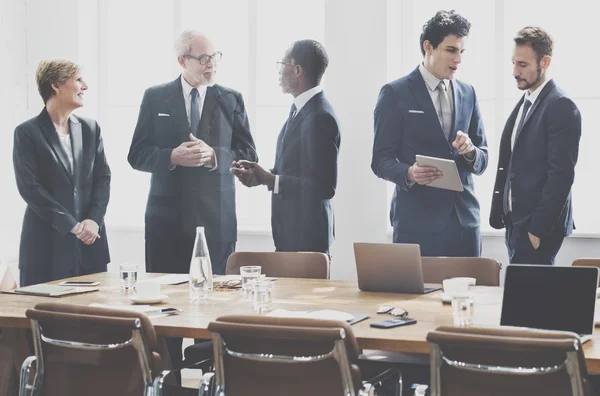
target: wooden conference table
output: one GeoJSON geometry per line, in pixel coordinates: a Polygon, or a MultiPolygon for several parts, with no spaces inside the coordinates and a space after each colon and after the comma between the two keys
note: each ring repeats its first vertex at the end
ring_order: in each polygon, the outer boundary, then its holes
{"type": "MultiPolygon", "coordinates": [[[[310,310],[329,309],[355,313],[369,314],[369,319],[353,325],[353,330],[361,348],[400,352],[429,353],[426,333],[442,325],[452,325],[452,306],[440,302],[441,291],[420,295],[360,292],[355,281],[345,281],[280,278],[275,281],[273,308],[282,308],[288,310],[310,310]],[[410,316],[418,321],[413,325],[387,329],[373,329],[368,324],[393,317],[386,314],[376,314],[377,308],[384,303],[407,310],[410,316]]],[[[163,285],[161,291],[170,298],[155,307],[175,307],[183,309],[182,314],[151,319],[159,336],[194,338],[211,338],[206,326],[214,319],[225,314],[252,314],[252,301],[244,298],[242,290],[226,291],[215,291],[211,300],[196,302],[189,301],[188,284],[172,286],[163,285]]],[[[8,294],[0,294],[0,329],[20,329],[29,328],[30,324],[25,315],[25,311],[40,302],[57,302],[88,305],[94,303],[117,305],[130,304],[126,294],[121,292],[117,273],[101,273],[72,279],[101,281],[100,291],[56,298],[8,294]]],[[[499,324],[501,310],[502,288],[477,286],[472,288],[475,304],[474,325],[494,326],[499,324]]],[[[600,331],[595,330],[592,340],[583,345],[588,371],[593,374],[600,374],[600,331]]],[[[154,277],[162,274],[145,274],[142,279],[154,277]]]]}

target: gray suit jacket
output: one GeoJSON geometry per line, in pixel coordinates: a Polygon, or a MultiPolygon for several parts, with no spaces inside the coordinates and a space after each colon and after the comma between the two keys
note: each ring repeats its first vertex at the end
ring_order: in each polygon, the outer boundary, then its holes
{"type": "Polygon", "coordinates": [[[258,161],[253,139],[250,133],[248,120],[241,94],[228,88],[217,85],[208,87],[196,136],[203,140],[215,150],[218,168],[214,170],[204,167],[197,168],[177,167],[173,170],[169,169],[171,152],[183,142],[189,140],[190,128],[187,118],[180,77],[171,82],[149,88],[144,95],[129,153],[128,160],[133,168],[152,174],[150,190],[146,211],[146,239],[151,241],[155,230],[165,224],[176,224],[193,238],[196,226],[204,226],[207,238],[216,242],[233,242],[237,240],[237,231],[234,177],[229,170],[233,160],[243,160],[258,161]]]}
{"type": "Polygon", "coordinates": [[[340,133],[335,115],[331,106],[322,92],[310,99],[292,120],[289,126],[284,125],[277,141],[276,160],[272,172],[279,176],[279,194],[272,194],[272,229],[275,246],[278,251],[305,251],[328,252],[334,237],[334,218],[331,200],[334,196],[337,183],[337,161],[340,144],[340,133]]]}
{"type": "Polygon", "coordinates": [[[110,260],[104,221],[104,216],[109,202],[111,173],[105,157],[99,124],[92,120],[74,116],[70,118],[70,132],[74,161],[72,175],[67,155],[62,146],[45,107],[39,115],[19,125],[16,129],[14,135],[13,163],[18,190],[27,204],[22,229],[19,259],[19,269],[33,273],[27,278],[35,283],[51,281],[80,274],[82,266],[88,272],[106,271],[106,265],[110,260]],[[93,220],[100,226],[99,233],[101,237],[91,245],[85,245],[69,232],[77,223],[88,218],[93,220]]]}

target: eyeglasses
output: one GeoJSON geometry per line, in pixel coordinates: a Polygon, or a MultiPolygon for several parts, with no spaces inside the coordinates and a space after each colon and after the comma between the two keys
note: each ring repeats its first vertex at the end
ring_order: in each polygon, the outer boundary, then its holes
{"type": "Polygon", "coordinates": [[[215,63],[219,62],[222,58],[222,53],[218,51],[211,55],[207,55],[205,54],[201,55],[198,57],[190,55],[183,55],[184,58],[189,59],[194,59],[198,61],[201,65],[205,65],[211,60],[215,63]]]}
{"type": "Polygon", "coordinates": [[[387,305],[383,305],[378,308],[377,313],[380,314],[390,314],[397,317],[405,317],[409,312],[401,308],[396,308],[392,306],[387,305]]]}
{"type": "Polygon", "coordinates": [[[277,70],[280,74],[285,65],[294,66],[300,66],[295,64],[279,61],[277,62],[276,63],[277,70]]]}

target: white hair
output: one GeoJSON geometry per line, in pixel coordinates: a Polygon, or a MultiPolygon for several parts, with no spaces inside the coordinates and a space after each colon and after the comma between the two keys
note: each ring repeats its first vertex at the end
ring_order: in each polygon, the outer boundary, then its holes
{"type": "Polygon", "coordinates": [[[184,30],[178,37],[175,41],[175,49],[178,56],[181,56],[189,54],[191,50],[191,45],[194,40],[199,37],[205,37],[202,33],[196,30],[184,30]]]}

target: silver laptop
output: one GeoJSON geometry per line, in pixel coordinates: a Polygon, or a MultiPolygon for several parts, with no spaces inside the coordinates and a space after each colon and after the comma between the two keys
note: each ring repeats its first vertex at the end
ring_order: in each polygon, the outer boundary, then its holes
{"type": "Polygon", "coordinates": [[[424,286],[423,275],[419,245],[413,244],[354,243],[354,247],[359,289],[363,291],[422,294],[441,289],[440,285],[424,286]]]}
{"type": "Polygon", "coordinates": [[[542,265],[508,265],[506,272],[501,319],[501,325],[536,328],[540,329],[569,331],[579,334],[582,342],[588,341],[593,333],[595,324],[594,318],[599,271],[597,267],[561,267],[542,265]]]}

